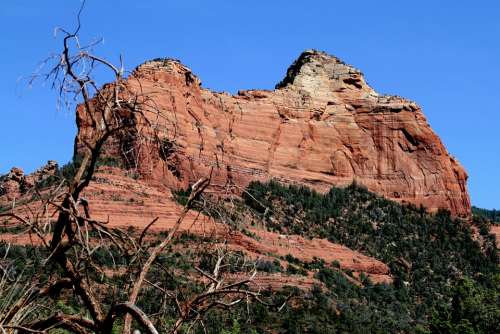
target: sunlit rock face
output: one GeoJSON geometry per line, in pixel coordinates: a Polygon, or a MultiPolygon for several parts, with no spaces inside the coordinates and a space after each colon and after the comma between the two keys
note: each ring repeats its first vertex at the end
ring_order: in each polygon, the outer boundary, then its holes
{"type": "Polygon", "coordinates": [[[26,192],[34,187],[38,183],[55,174],[58,169],[57,161],[49,160],[46,165],[42,167],[30,174],[26,175],[22,169],[17,167],[12,167],[10,172],[0,177],[0,207],[7,207],[5,206],[15,205],[15,201],[23,196],[26,192]]]}
{"type": "MultiPolygon", "coordinates": [[[[250,181],[276,179],[286,183],[297,183],[312,187],[321,192],[327,191],[332,185],[343,186],[354,181],[387,198],[424,206],[433,211],[443,207],[458,216],[469,216],[470,202],[466,186],[467,174],[458,162],[449,154],[439,138],[432,130],[418,105],[401,97],[380,95],[368,85],[360,71],[323,52],[308,49],[290,66],[284,79],[272,90],[242,90],[236,95],[215,92],[202,88],[200,81],[189,69],[176,60],[166,59],[150,61],[136,68],[127,80],[128,87],[148,97],[157,112],[148,113],[149,123],[136,121],[136,136],[130,133],[125,137],[115,136],[105,148],[105,154],[122,158],[128,166],[136,168],[143,179],[172,188],[186,187],[200,177],[212,173],[213,187],[239,193],[250,181]],[[154,133],[163,138],[160,148],[148,141],[154,133]]],[[[83,150],[83,142],[89,135],[89,120],[80,106],[77,112],[78,133],[75,146],[76,153],[83,150]]]]}

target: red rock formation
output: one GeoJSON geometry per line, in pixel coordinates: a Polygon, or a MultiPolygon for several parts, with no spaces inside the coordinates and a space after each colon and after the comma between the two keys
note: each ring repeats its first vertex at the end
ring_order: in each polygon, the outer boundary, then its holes
{"type": "MultiPolygon", "coordinates": [[[[144,128],[144,124],[137,124],[137,131],[146,137],[116,138],[106,148],[107,155],[116,155],[125,145],[127,150],[134,149],[133,159],[143,177],[173,187],[184,186],[209,172],[213,166],[215,183],[221,186],[232,185],[240,189],[253,180],[279,179],[284,182],[298,182],[324,192],[333,185],[340,186],[348,184],[355,180],[377,193],[394,200],[422,205],[432,210],[444,208],[459,216],[469,216],[470,202],[466,187],[467,174],[457,161],[449,155],[439,138],[432,130],[421,110],[416,104],[401,97],[379,95],[365,81],[361,72],[334,57],[318,51],[305,51],[290,67],[286,76],[273,91],[255,90],[240,91],[236,96],[204,90],[197,78],[187,67],[175,60],[154,60],[139,66],[128,79],[128,86],[148,95],[159,109],[160,117],[152,113],[150,119],[154,127],[144,128]],[[164,140],[162,153],[144,140],[152,131],[157,131],[164,140]]],[[[77,116],[79,131],[76,143],[76,152],[82,149],[82,141],[88,134],[87,123],[80,108],[77,116]]]]}
{"type": "MultiPolygon", "coordinates": [[[[248,230],[257,236],[255,239],[195,211],[189,211],[179,228],[180,233],[189,233],[225,242],[226,247],[234,251],[244,251],[251,259],[266,258],[272,261],[277,258],[290,254],[303,261],[309,262],[316,258],[321,258],[327,263],[337,261],[342,269],[350,270],[357,274],[363,272],[375,282],[392,283],[389,267],[381,261],[325,239],[305,239],[297,235],[282,235],[248,226],[248,230]]],[[[131,229],[141,232],[151,221],[156,220],[155,224],[150,228],[150,232],[154,233],[171,229],[176,222],[183,208],[173,198],[168,188],[151,185],[148,180],[136,180],[125,171],[119,168],[109,167],[100,167],[94,178],[82,195],[89,203],[90,213],[93,219],[108,222],[107,226],[131,229]]],[[[311,278],[305,278],[278,276],[260,276],[257,281],[263,284],[278,287],[287,284],[294,284],[301,287],[308,288],[317,282],[311,278]]],[[[25,204],[14,207],[13,211],[22,215],[29,215],[42,206],[40,201],[26,201],[32,197],[28,193],[16,198],[25,204]]],[[[0,240],[17,244],[30,244],[39,240],[26,233],[0,233],[0,240]]],[[[6,200],[5,196],[0,196],[0,204],[6,200]]],[[[55,217],[50,212],[49,217],[55,217]]],[[[0,218],[0,225],[4,221],[0,218]]],[[[21,175],[17,169],[17,175],[21,175]]]]}
{"type": "Polygon", "coordinates": [[[57,161],[49,160],[45,166],[26,176],[24,172],[21,168],[15,167],[11,168],[10,172],[2,177],[0,180],[0,206],[10,205],[14,201],[22,197],[25,192],[33,187],[37,183],[55,174],[58,169],[57,161]]]}
{"type": "Polygon", "coordinates": [[[494,234],[496,237],[496,239],[497,247],[500,248],[500,225],[492,224],[490,233],[494,234]]]}
{"type": "Polygon", "coordinates": [[[0,183],[0,200],[1,198],[0,204],[4,205],[9,203],[22,195],[22,190],[25,178],[23,170],[17,167],[13,167],[8,174],[3,177],[0,183]]]}

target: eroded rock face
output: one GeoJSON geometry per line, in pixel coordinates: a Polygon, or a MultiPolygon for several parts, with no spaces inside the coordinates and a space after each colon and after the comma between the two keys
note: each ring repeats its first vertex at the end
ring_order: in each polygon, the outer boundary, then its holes
{"type": "Polygon", "coordinates": [[[21,168],[13,167],[8,174],[4,175],[0,181],[0,203],[6,202],[7,203],[21,196],[22,190],[24,183],[25,177],[24,172],[21,168]]]}
{"type": "MultiPolygon", "coordinates": [[[[238,192],[252,180],[266,180],[274,178],[283,182],[304,184],[320,191],[327,191],[332,185],[341,186],[355,181],[390,199],[422,205],[432,210],[444,208],[459,216],[469,216],[470,202],[466,187],[467,174],[461,166],[447,151],[438,137],[432,130],[421,110],[415,103],[400,97],[379,95],[365,81],[361,72],[336,58],[319,51],[310,50],[304,52],[290,67],[286,76],[273,91],[257,90],[240,91],[236,96],[204,90],[197,77],[185,66],[175,60],[154,60],[139,66],[127,80],[130,87],[150,97],[161,114],[149,113],[152,126],[137,122],[137,133],[144,135],[112,139],[105,149],[105,154],[114,155],[133,151],[134,155],[123,155],[130,165],[137,166],[143,178],[172,187],[184,187],[213,170],[213,184],[238,192]],[[160,149],[152,146],[145,139],[156,130],[163,139],[160,149]]],[[[82,141],[88,136],[88,120],[80,107],[77,113],[79,131],[75,148],[77,152],[83,149],[82,141]]]]}
{"type": "Polygon", "coordinates": [[[49,160],[46,165],[30,174],[26,175],[22,169],[17,167],[13,167],[8,174],[4,175],[0,180],[0,206],[8,205],[13,201],[23,196],[27,191],[31,189],[39,182],[52,175],[55,175],[58,170],[58,165],[56,161],[49,160]]]}

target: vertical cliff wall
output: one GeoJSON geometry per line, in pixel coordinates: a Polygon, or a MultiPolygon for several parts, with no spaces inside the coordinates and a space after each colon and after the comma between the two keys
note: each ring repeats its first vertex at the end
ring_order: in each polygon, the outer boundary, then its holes
{"type": "MultiPolygon", "coordinates": [[[[185,66],[175,60],[166,59],[151,61],[139,66],[128,79],[128,86],[148,96],[161,113],[149,115],[152,126],[138,122],[136,131],[142,135],[113,138],[105,149],[107,155],[120,155],[129,165],[137,168],[144,179],[165,184],[171,187],[184,187],[213,169],[214,186],[238,192],[252,180],[267,180],[273,178],[286,182],[301,183],[324,192],[333,185],[340,186],[355,181],[390,199],[422,205],[432,210],[444,208],[459,216],[467,216],[470,212],[470,202],[466,187],[467,174],[458,162],[449,154],[437,135],[432,130],[418,105],[401,97],[379,95],[365,81],[361,72],[337,58],[318,51],[305,51],[290,67],[284,79],[272,91],[260,90],[241,91],[235,96],[203,89],[197,77],[185,66]],[[160,149],[148,144],[147,137],[154,132],[158,133],[163,140],[160,149]]],[[[77,152],[83,149],[82,141],[88,136],[88,121],[80,108],[77,113],[78,133],[75,146],[77,152]]]]}

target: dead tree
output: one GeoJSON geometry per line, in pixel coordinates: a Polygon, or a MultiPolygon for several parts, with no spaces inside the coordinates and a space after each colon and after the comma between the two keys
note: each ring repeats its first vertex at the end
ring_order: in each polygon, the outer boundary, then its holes
{"type": "Polygon", "coordinates": [[[231,307],[241,302],[260,299],[258,291],[247,289],[255,274],[255,270],[249,271],[246,278],[232,283],[225,283],[221,269],[225,254],[219,249],[217,260],[211,273],[197,267],[198,273],[208,281],[203,292],[185,300],[180,300],[174,292],[167,290],[148,280],[148,273],[158,257],[174,239],[185,216],[210,183],[210,177],[200,179],[194,186],[187,202],[172,229],[156,246],[144,245],[143,239],[148,229],[156,220],[146,227],[138,238],[122,229],[108,227],[106,223],[91,218],[88,202],[81,196],[95,174],[98,161],[107,140],[118,133],[127,131],[134,127],[134,120],[140,120],[147,124],[150,119],[157,119],[160,113],[146,95],[139,91],[130,89],[124,77],[123,63],[117,66],[93,53],[94,43],[83,47],[79,39],[81,6],[78,16],[78,25],[74,31],[58,30],[62,37],[62,51],[44,62],[51,67],[42,79],[50,80],[59,93],[62,102],[78,101],[85,114],[91,122],[91,133],[84,142],[85,147],[81,163],[75,175],[69,180],[63,180],[44,197],[40,212],[24,215],[11,211],[0,215],[25,227],[27,233],[35,236],[48,255],[44,261],[58,265],[59,274],[55,274],[46,282],[40,282],[39,286],[28,288],[10,305],[3,308],[0,317],[0,329],[5,333],[46,333],[49,329],[62,328],[74,333],[111,333],[117,319],[124,319],[123,333],[130,334],[133,319],[149,334],[160,333],[153,322],[137,304],[141,292],[146,286],[154,288],[165,298],[169,298],[175,303],[178,316],[173,326],[168,331],[176,334],[183,325],[203,324],[203,317],[210,309],[231,307]],[[88,271],[100,272],[104,271],[93,259],[96,250],[111,246],[119,250],[120,255],[138,263],[131,275],[134,279],[129,289],[124,288],[124,297],[107,304],[101,299],[99,282],[88,271]],[[60,312],[53,313],[43,318],[28,321],[22,316],[28,308],[36,307],[44,300],[56,299],[66,295],[80,300],[85,315],[77,315],[60,312]],[[113,75],[112,82],[99,89],[92,73],[99,66],[113,75]],[[53,224],[43,218],[53,211],[56,218],[53,224]]]}

